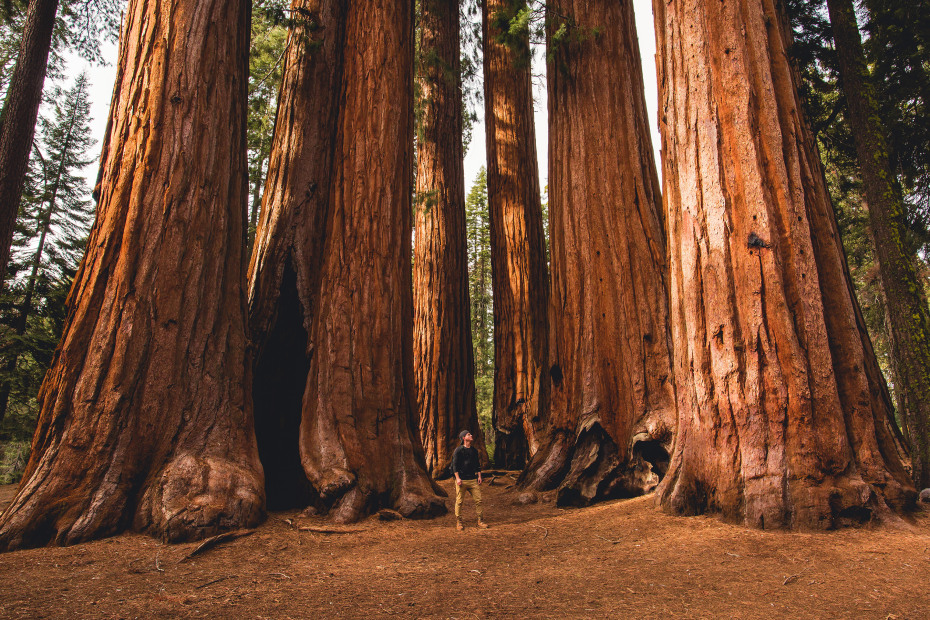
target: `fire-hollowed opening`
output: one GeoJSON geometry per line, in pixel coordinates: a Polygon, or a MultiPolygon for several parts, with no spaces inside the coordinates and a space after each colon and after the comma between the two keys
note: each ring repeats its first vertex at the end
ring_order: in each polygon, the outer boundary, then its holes
{"type": "Polygon", "coordinates": [[[658,477],[660,482],[664,477],[668,470],[670,462],[670,455],[661,442],[656,440],[648,440],[635,443],[633,449],[634,457],[638,456],[644,461],[650,464],[652,470],[658,477]]]}
{"type": "Polygon", "coordinates": [[[274,325],[261,352],[255,368],[253,397],[256,433],[259,455],[264,469],[267,504],[269,510],[301,509],[313,500],[312,488],[302,468],[299,453],[299,438],[303,397],[310,361],[306,353],[308,336],[304,326],[294,270],[288,261],[284,272],[277,314],[274,325]]]}

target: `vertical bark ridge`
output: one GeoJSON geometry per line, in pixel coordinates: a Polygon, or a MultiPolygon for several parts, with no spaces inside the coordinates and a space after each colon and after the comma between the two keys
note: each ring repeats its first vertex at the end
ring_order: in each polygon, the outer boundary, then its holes
{"type": "Polygon", "coordinates": [[[196,0],[168,3],[134,0],[128,7],[121,36],[120,65],[98,185],[98,215],[69,298],[70,309],[62,340],[40,392],[40,418],[24,480],[13,502],[0,519],[0,546],[7,548],[55,543],[69,544],[116,533],[128,527],[174,540],[196,539],[223,529],[256,525],[264,514],[263,476],[255,445],[251,411],[251,374],[246,355],[244,276],[245,174],[245,106],[249,8],[243,3],[196,0]]]}
{"type": "Polygon", "coordinates": [[[458,434],[462,429],[471,429],[482,460],[487,461],[483,434],[478,423],[475,399],[474,360],[470,327],[466,239],[460,59],[459,9],[457,0],[423,0],[420,4],[420,36],[418,81],[423,119],[419,131],[416,178],[414,265],[414,364],[420,437],[423,443],[427,469],[434,477],[442,474],[450,464],[452,453],[459,443],[458,434]]]}
{"type": "Polygon", "coordinates": [[[550,387],[550,443],[537,453],[521,480],[522,485],[543,489],[558,485],[560,504],[585,504],[610,497],[635,495],[654,489],[664,472],[676,422],[669,324],[664,236],[659,185],[648,133],[644,94],[632,4],[559,0],[548,5],[549,46],[552,60],[549,70],[550,158],[550,232],[552,275],[550,299],[550,363],[561,370],[550,387]],[[564,21],[573,31],[566,42],[552,39],[564,21]]]}
{"type": "Polygon", "coordinates": [[[819,161],[799,107],[792,73],[786,54],[784,24],[773,2],[765,0],[703,4],[689,0],[654,3],[659,46],[665,178],[679,418],[679,432],[668,478],[660,485],[659,500],[665,508],[679,513],[720,512],[727,518],[762,527],[833,527],[904,507],[913,497],[885,425],[890,402],[872,370],[875,360],[863,335],[819,161]]]}
{"type": "Polygon", "coordinates": [[[501,16],[512,15],[525,4],[522,0],[486,0],[483,13],[486,142],[488,153],[488,199],[491,224],[492,282],[494,301],[495,381],[492,417],[497,436],[495,464],[502,467],[522,468],[539,447],[545,427],[548,320],[547,313],[548,283],[536,151],[528,33],[515,37],[500,31],[501,16]]]}

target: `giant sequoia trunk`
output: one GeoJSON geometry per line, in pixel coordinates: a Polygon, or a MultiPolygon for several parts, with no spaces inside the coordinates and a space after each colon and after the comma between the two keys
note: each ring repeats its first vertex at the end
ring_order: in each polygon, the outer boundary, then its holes
{"type": "Polygon", "coordinates": [[[474,356],[470,328],[465,219],[465,204],[462,129],[462,100],[460,66],[459,0],[420,0],[418,81],[422,118],[418,135],[414,261],[414,363],[420,436],[424,448],[427,470],[436,477],[448,467],[461,430],[470,428],[475,438],[475,446],[486,460],[484,441],[478,422],[475,398],[474,356]]]}
{"type": "Polygon", "coordinates": [[[426,472],[415,420],[412,363],[412,306],[410,252],[410,180],[412,176],[412,4],[403,0],[353,2],[297,0],[293,7],[308,20],[302,32],[291,33],[263,207],[250,273],[250,319],[259,353],[255,389],[257,437],[264,465],[277,486],[268,488],[272,504],[313,503],[340,521],[352,521],[381,506],[393,506],[407,516],[425,516],[445,511],[426,472]]]}
{"type": "Polygon", "coordinates": [[[523,0],[485,0],[483,13],[488,199],[491,224],[492,263],[494,310],[495,372],[492,420],[496,431],[495,466],[521,469],[538,448],[545,427],[544,414],[548,381],[546,376],[548,283],[535,140],[530,57],[528,31],[510,33],[510,20],[527,3],[523,0]]]}
{"type": "Polygon", "coordinates": [[[249,271],[249,322],[257,353],[254,384],[255,422],[260,454],[266,473],[269,508],[304,507],[314,495],[301,465],[299,439],[303,398],[312,350],[309,334],[319,297],[325,219],[328,211],[345,48],[346,3],[333,1],[294,0],[291,8],[298,14],[309,12],[308,21],[298,20],[289,35],[261,214],[249,271]]]}
{"type": "Polygon", "coordinates": [[[28,4],[19,51],[7,91],[7,95],[0,118],[0,282],[4,277],[10,254],[10,249],[19,208],[43,90],[58,4],[58,0],[31,0],[28,4]]]}
{"type": "Polygon", "coordinates": [[[549,198],[551,274],[549,427],[547,440],[523,474],[522,484],[542,489],[559,485],[558,504],[584,504],[609,497],[638,495],[655,488],[665,471],[676,421],[666,281],[665,233],[661,218],[661,197],[647,123],[641,67],[632,4],[605,0],[557,0],[547,3],[548,42],[551,56],[549,75],[549,198]],[[558,44],[551,36],[565,24],[580,35],[558,44]],[[580,36],[597,28],[602,32],[598,37],[580,36]]]}
{"type": "Polygon", "coordinates": [[[246,359],[245,300],[243,285],[246,190],[245,161],[245,114],[249,3],[232,0],[184,0],[177,2],[134,0],[128,7],[122,32],[118,76],[102,157],[97,218],[70,296],[70,311],[60,346],[40,392],[40,420],[22,485],[0,520],[0,548],[73,543],[132,529],[156,534],[173,541],[195,539],[224,529],[256,525],[262,519],[264,507],[263,478],[252,427],[249,365],[246,359]]]}
{"type": "Polygon", "coordinates": [[[891,404],[855,301],[822,170],[804,119],[786,54],[784,23],[772,0],[705,2],[701,0],[654,0],[661,90],[665,196],[669,241],[672,325],[679,413],[678,435],[668,474],[658,489],[662,507],[680,514],[718,512],[728,519],[759,527],[829,528],[902,509],[915,497],[887,426],[891,404]]]}
{"type": "Polygon", "coordinates": [[[912,478],[919,488],[930,487],[930,357],[930,317],[922,285],[916,273],[914,252],[908,249],[904,218],[905,205],[890,162],[889,148],[876,97],[864,56],[853,4],[850,0],[827,0],[843,85],[850,113],[850,123],[855,141],[882,283],[887,305],[895,373],[895,390],[904,406],[902,412],[907,428],[912,464],[912,478]]]}

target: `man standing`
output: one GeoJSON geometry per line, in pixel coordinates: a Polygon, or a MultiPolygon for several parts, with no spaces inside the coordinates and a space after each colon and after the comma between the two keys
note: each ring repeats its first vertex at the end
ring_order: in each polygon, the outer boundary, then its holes
{"type": "Polygon", "coordinates": [[[461,510],[464,500],[466,491],[471,495],[474,502],[478,520],[478,528],[485,529],[489,526],[482,520],[481,495],[480,485],[482,480],[480,468],[479,454],[476,448],[472,447],[473,437],[469,431],[463,430],[459,436],[463,444],[456,448],[452,457],[452,468],[456,485],[456,499],[455,504],[456,528],[460,531],[465,530],[461,518],[461,510]]]}

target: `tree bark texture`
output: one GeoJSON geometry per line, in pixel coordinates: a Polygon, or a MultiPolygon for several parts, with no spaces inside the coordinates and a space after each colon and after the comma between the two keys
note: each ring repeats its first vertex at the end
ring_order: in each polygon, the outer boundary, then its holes
{"type": "Polygon", "coordinates": [[[0,281],[4,279],[22,194],[40,106],[58,5],[58,0],[33,0],[28,3],[18,56],[10,80],[0,119],[0,281]]]}
{"type": "Polygon", "coordinates": [[[698,0],[656,0],[653,5],[657,31],[666,214],[669,238],[672,327],[679,412],[678,434],[669,470],[657,493],[663,508],[682,515],[716,511],[727,519],[758,527],[828,528],[887,515],[913,502],[914,494],[887,426],[892,407],[858,309],[815,146],[802,114],[793,73],[786,56],[786,27],[773,0],[706,2],[698,0]]]}
{"type": "Polygon", "coordinates": [[[485,0],[483,11],[485,117],[488,172],[488,197],[491,226],[495,359],[493,422],[496,431],[495,466],[521,469],[539,447],[545,427],[544,415],[548,382],[546,377],[548,279],[537,164],[528,33],[521,35],[507,35],[507,17],[526,4],[521,0],[485,0]]]}
{"type": "Polygon", "coordinates": [[[896,382],[895,393],[900,394],[910,447],[913,481],[920,489],[930,487],[930,398],[930,319],[925,294],[916,272],[914,252],[907,247],[903,197],[894,175],[884,126],[880,117],[876,91],[872,85],[852,2],[848,0],[827,0],[844,91],[849,109],[850,123],[855,141],[882,284],[887,304],[896,382]]]}
{"type": "Polygon", "coordinates": [[[460,63],[459,0],[420,0],[418,82],[422,119],[418,132],[414,249],[414,364],[420,437],[423,444],[427,469],[436,478],[448,469],[453,451],[460,444],[458,433],[465,428],[472,431],[479,454],[487,461],[484,439],[478,421],[475,397],[474,353],[472,348],[468,286],[462,129],[462,97],[460,63]]]}
{"type": "Polygon", "coordinates": [[[246,191],[245,160],[245,107],[249,4],[236,1],[187,0],[173,3],[134,0],[128,8],[123,26],[115,94],[103,150],[97,218],[69,298],[70,309],[62,340],[39,394],[40,418],[22,485],[0,520],[0,548],[74,543],[108,535],[130,528],[177,541],[203,537],[224,529],[253,526],[264,517],[264,490],[252,425],[249,363],[246,359],[245,299],[243,286],[246,191]]]}
{"type": "Polygon", "coordinates": [[[639,495],[654,489],[665,472],[677,422],[666,275],[665,233],[661,213],[661,196],[648,126],[640,59],[632,4],[605,0],[550,0],[547,6],[549,65],[549,198],[551,272],[549,357],[550,377],[548,439],[524,472],[521,484],[541,489],[559,487],[557,503],[581,505],[609,497],[639,495]],[[568,38],[558,42],[553,36],[565,24],[571,30],[568,38]]]}
{"type": "Polygon", "coordinates": [[[381,506],[392,506],[406,516],[427,516],[445,512],[426,470],[416,424],[412,353],[412,290],[410,250],[412,155],[412,3],[401,0],[334,2],[300,1],[293,5],[311,20],[309,34],[291,35],[261,218],[250,271],[250,319],[259,352],[255,392],[258,445],[269,472],[282,472],[281,499],[305,489],[305,501],[330,512],[336,521],[354,521],[381,506]]]}

